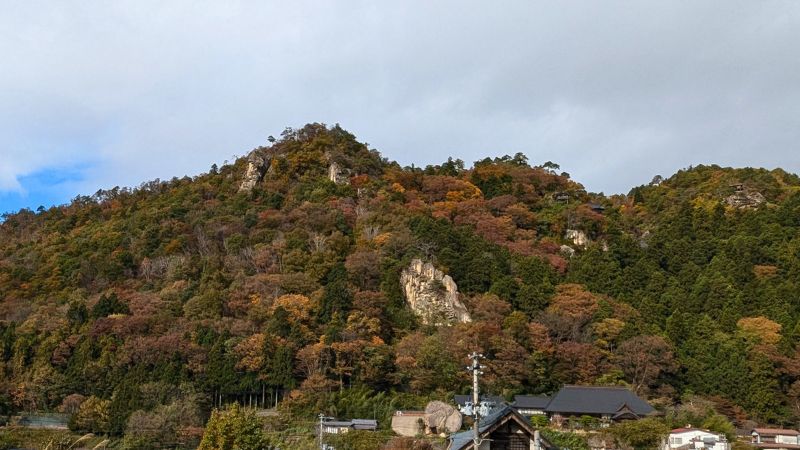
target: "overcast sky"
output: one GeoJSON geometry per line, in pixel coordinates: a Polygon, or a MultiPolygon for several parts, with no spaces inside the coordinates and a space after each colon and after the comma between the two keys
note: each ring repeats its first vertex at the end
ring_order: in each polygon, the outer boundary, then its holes
{"type": "Polygon", "coordinates": [[[131,187],[149,179],[197,174],[266,142],[267,137],[308,122],[339,123],[388,157],[405,165],[439,163],[452,156],[471,162],[484,157],[524,152],[533,164],[553,160],[591,191],[625,192],[659,174],[667,176],[681,168],[702,163],[736,166],[782,167],[796,173],[800,170],[800,7],[799,1],[494,1],[307,2],[151,1],[0,1],[0,212],[67,202],[75,196],[118,185],[131,187]]]}

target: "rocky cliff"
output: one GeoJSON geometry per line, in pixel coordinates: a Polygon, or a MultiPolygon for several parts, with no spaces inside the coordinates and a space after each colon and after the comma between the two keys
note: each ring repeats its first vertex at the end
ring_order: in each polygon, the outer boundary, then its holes
{"type": "Polygon", "coordinates": [[[757,207],[766,201],[766,199],[760,192],[740,186],[736,186],[736,191],[725,199],[725,203],[730,206],[741,209],[749,209],[757,207]]]}
{"type": "Polygon", "coordinates": [[[472,321],[463,303],[459,299],[457,285],[450,276],[437,269],[431,263],[424,263],[418,259],[414,259],[409,266],[402,272],[400,281],[408,304],[415,313],[421,318],[423,323],[429,325],[447,325],[459,322],[463,323],[472,321]]]}
{"type": "Polygon", "coordinates": [[[567,229],[565,235],[565,239],[572,241],[574,245],[584,248],[588,246],[591,241],[588,237],[583,231],[571,229],[567,229]]]}
{"type": "Polygon", "coordinates": [[[239,188],[239,192],[245,192],[250,191],[262,180],[270,165],[271,157],[260,150],[256,149],[251,152],[247,157],[248,165],[244,178],[239,188]]]}
{"type": "Polygon", "coordinates": [[[349,168],[343,167],[338,163],[334,161],[330,163],[329,170],[329,179],[337,184],[349,184],[351,172],[349,168]]]}

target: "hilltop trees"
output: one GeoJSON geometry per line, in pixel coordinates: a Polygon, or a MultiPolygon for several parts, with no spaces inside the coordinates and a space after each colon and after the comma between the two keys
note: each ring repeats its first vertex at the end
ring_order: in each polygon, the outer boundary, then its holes
{"type": "MultiPolygon", "coordinates": [[[[800,179],[786,172],[699,166],[618,197],[590,194],[551,162],[533,167],[522,154],[483,159],[468,167],[453,158],[437,166],[404,168],[388,161],[340,127],[312,124],[285,132],[268,147],[256,149],[271,158],[262,180],[248,192],[238,192],[247,161],[243,158],[196,177],[144,183],[136,189],[115,188],[56,208],[8,215],[0,225],[0,414],[26,409],[75,411],[74,426],[83,430],[127,434],[130,448],[187,435],[225,403],[272,405],[279,399],[297,416],[308,420],[314,411],[330,407],[331,397],[360,389],[387,393],[387,401],[410,398],[409,407],[470,389],[461,358],[472,350],[487,354],[486,387],[494,394],[548,393],[563,383],[623,383],[668,405],[689,395],[719,399],[737,419],[786,424],[800,417],[800,366],[796,363],[800,341],[798,208],[800,179]],[[474,322],[439,328],[423,325],[405,305],[399,274],[415,258],[425,259],[454,279],[474,322]],[[765,195],[765,205],[736,209],[723,201],[738,182],[765,195]],[[351,172],[337,183],[327,177],[333,161],[351,172]],[[565,236],[568,229],[582,232],[588,239],[579,245],[565,236]],[[148,432],[156,423],[169,431],[165,434],[148,432]]],[[[230,423],[249,425],[250,418],[222,410],[209,427],[223,443],[230,423]]]]}

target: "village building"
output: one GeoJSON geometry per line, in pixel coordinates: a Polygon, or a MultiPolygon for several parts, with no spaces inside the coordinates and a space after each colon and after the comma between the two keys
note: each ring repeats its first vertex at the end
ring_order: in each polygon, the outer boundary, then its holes
{"type": "Polygon", "coordinates": [[[349,432],[351,430],[359,430],[376,431],[378,426],[377,421],[370,419],[352,419],[354,420],[344,421],[330,420],[321,422],[321,429],[323,434],[341,434],[349,432]]]}
{"type": "Polygon", "coordinates": [[[751,434],[752,440],[752,445],[758,448],[781,450],[785,450],[800,449],[800,432],[788,429],[762,428],[754,428],[751,434]]]}
{"type": "Polygon", "coordinates": [[[730,450],[731,447],[724,435],[705,430],[688,426],[684,428],[672,429],[661,450],[691,450],[695,449],[714,450],[730,450]]]}
{"type": "MultiPolygon", "coordinates": [[[[479,446],[477,450],[548,450],[555,447],[540,436],[539,432],[535,430],[525,418],[507,404],[495,409],[486,417],[480,420],[478,431],[479,446]]],[[[473,448],[474,431],[470,430],[450,435],[448,450],[465,450],[473,448]]]]}
{"type": "Polygon", "coordinates": [[[550,397],[542,395],[518,395],[514,397],[512,405],[517,412],[524,416],[546,415],[546,409],[551,400],[550,397]]]}
{"type": "Polygon", "coordinates": [[[545,409],[552,422],[558,425],[570,418],[580,418],[586,416],[598,419],[601,426],[607,426],[614,422],[629,420],[637,420],[657,413],[653,407],[630,390],[623,387],[563,386],[552,398],[545,409]]]}

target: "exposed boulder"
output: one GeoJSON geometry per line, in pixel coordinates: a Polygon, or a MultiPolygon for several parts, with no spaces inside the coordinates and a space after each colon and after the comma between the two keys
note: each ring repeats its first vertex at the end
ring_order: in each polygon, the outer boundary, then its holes
{"type": "Polygon", "coordinates": [[[444,433],[448,434],[458,432],[461,428],[463,420],[459,411],[451,405],[440,401],[432,401],[427,404],[425,410],[425,421],[428,431],[432,433],[444,433]]]}
{"type": "Polygon", "coordinates": [[[239,192],[249,192],[262,180],[270,165],[271,157],[259,149],[255,149],[247,156],[248,166],[244,178],[239,188],[239,192]]]}
{"type": "Polygon", "coordinates": [[[588,237],[583,231],[571,229],[567,229],[565,235],[565,239],[571,240],[575,245],[580,247],[585,248],[589,245],[590,241],[588,237]]]}
{"type": "Polygon", "coordinates": [[[456,323],[463,323],[472,321],[469,314],[460,299],[456,284],[450,276],[437,269],[430,263],[424,263],[419,259],[414,259],[408,268],[404,269],[399,279],[407,302],[411,308],[421,319],[425,325],[448,325],[456,323]]]}

